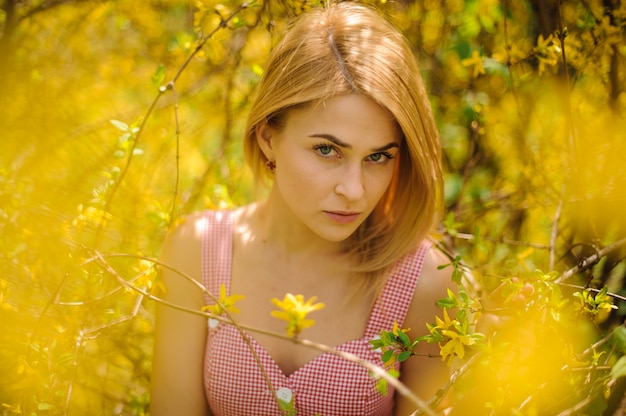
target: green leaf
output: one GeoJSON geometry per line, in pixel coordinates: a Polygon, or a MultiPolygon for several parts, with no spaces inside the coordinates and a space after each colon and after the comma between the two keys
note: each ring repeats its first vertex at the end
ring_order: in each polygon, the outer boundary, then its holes
{"type": "Polygon", "coordinates": [[[42,402],[40,403],[38,403],[37,408],[38,410],[43,411],[49,410],[53,409],[53,406],[51,404],[42,402]]]}
{"type": "Polygon", "coordinates": [[[453,308],[459,305],[458,304],[455,299],[445,298],[444,298],[439,300],[436,303],[438,307],[443,308],[453,308]]]}
{"type": "Polygon", "coordinates": [[[382,355],[381,358],[383,362],[386,362],[390,360],[393,354],[393,350],[389,349],[390,350],[386,350],[382,355]]]}
{"type": "Polygon", "coordinates": [[[446,339],[439,331],[435,331],[423,336],[417,339],[420,341],[425,341],[428,343],[435,343],[443,341],[446,339]]]}
{"type": "Polygon", "coordinates": [[[159,86],[161,85],[165,78],[165,68],[163,64],[159,64],[159,65],[156,70],[152,77],[152,81],[154,85],[158,87],[159,86]]]}
{"type": "Polygon", "coordinates": [[[292,410],[292,405],[291,403],[287,403],[279,399],[278,402],[279,405],[282,411],[288,411],[292,410]]]}
{"type": "Polygon", "coordinates": [[[385,345],[389,345],[393,343],[394,339],[393,333],[389,331],[381,331],[380,339],[384,346],[385,345]]]}
{"type": "Polygon", "coordinates": [[[452,274],[451,278],[453,282],[459,285],[461,284],[463,275],[460,269],[461,268],[455,267],[452,274]]]}
{"type": "Polygon", "coordinates": [[[615,379],[626,376],[626,356],[622,356],[615,364],[612,368],[611,371],[611,376],[614,380],[615,379]]]}
{"type": "Polygon", "coordinates": [[[123,122],[118,120],[113,119],[109,121],[111,122],[110,123],[118,129],[124,132],[128,132],[130,129],[130,128],[127,124],[123,122]]]}
{"type": "Polygon", "coordinates": [[[375,387],[378,392],[383,396],[386,396],[388,392],[388,385],[387,380],[381,378],[377,380],[375,387]]]}
{"type": "Polygon", "coordinates": [[[404,346],[406,347],[410,346],[411,342],[411,341],[408,335],[405,333],[399,330],[398,337],[404,346]]]}
{"type": "Polygon", "coordinates": [[[369,340],[369,342],[372,347],[372,349],[375,349],[380,348],[385,345],[381,339],[371,339],[373,340],[369,340]]]}
{"type": "Polygon", "coordinates": [[[465,309],[461,309],[463,310],[459,310],[456,315],[456,319],[462,322],[466,321],[467,317],[467,310],[465,309]]]}
{"type": "Polygon", "coordinates": [[[465,291],[461,290],[460,290],[458,294],[458,295],[461,300],[463,304],[468,304],[470,301],[469,297],[465,291]]]}
{"type": "Polygon", "coordinates": [[[412,352],[410,351],[403,351],[398,355],[397,360],[399,362],[403,362],[407,360],[412,354],[412,352]]]}

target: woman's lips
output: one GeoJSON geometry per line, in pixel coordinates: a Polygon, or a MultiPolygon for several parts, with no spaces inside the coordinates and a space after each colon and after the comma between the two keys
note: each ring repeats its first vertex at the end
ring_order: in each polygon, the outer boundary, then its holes
{"type": "Polygon", "coordinates": [[[325,214],[332,220],[338,223],[343,224],[347,224],[353,222],[358,219],[361,213],[355,212],[331,211],[325,211],[325,214]]]}

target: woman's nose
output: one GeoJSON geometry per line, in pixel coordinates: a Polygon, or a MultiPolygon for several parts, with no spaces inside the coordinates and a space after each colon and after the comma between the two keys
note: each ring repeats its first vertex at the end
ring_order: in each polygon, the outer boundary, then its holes
{"type": "Polygon", "coordinates": [[[356,164],[346,166],[346,169],[340,172],[337,184],[335,188],[335,192],[336,194],[344,197],[349,200],[357,200],[364,196],[363,172],[361,164],[356,164]]]}

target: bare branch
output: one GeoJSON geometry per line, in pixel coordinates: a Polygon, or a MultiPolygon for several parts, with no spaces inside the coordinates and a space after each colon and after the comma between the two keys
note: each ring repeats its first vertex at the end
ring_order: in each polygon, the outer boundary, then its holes
{"type": "Polygon", "coordinates": [[[245,9],[249,7],[249,3],[246,2],[241,5],[229,16],[221,21],[219,25],[208,34],[202,38],[180,67],[174,77],[164,86],[160,87],[156,96],[146,112],[135,135],[124,166],[108,194],[99,223],[95,241],[95,247],[98,248],[104,227],[104,219],[110,209],[115,196],[128,171],[140,138],[145,128],[147,122],[161,97],[169,90],[173,90],[178,79],[194,57],[199,53],[204,45],[220,30],[227,27],[228,23],[238,14],[245,9]]]}
{"type": "Polygon", "coordinates": [[[595,253],[581,260],[578,265],[568,270],[559,276],[555,281],[559,283],[563,282],[568,279],[574,275],[590,268],[598,262],[601,258],[618,249],[626,245],[626,237],[614,243],[599,250],[595,253]]]}

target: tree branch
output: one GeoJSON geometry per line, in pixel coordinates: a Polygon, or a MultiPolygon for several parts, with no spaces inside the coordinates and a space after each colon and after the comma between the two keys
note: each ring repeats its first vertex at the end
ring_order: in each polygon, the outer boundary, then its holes
{"type": "Polygon", "coordinates": [[[618,249],[626,245],[626,237],[614,243],[607,246],[593,254],[581,260],[578,265],[568,270],[559,276],[554,282],[560,283],[570,278],[574,275],[581,272],[586,270],[594,266],[601,258],[618,249]]]}

